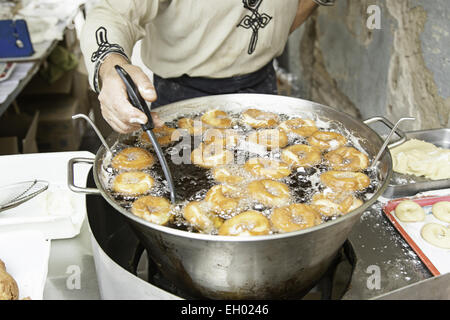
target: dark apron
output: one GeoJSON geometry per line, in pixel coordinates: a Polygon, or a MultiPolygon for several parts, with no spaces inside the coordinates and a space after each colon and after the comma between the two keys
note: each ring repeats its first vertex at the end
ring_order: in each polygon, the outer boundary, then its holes
{"type": "Polygon", "coordinates": [[[175,78],[170,78],[164,79],[155,74],[153,82],[158,96],[157,101],[153,102],[151,108],[156,108],[160,106],[187,99],[212,95],[239,93],[277,94],[277,84],[276,75],[272,60],[269,64],[257,71],[249,74],[227,78],[213,79],[215,78],[191,77],[185,75],[175,78]]]}

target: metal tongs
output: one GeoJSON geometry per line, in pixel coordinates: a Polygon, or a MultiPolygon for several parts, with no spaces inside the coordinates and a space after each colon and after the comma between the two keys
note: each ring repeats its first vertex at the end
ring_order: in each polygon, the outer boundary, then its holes
{"type": "Polygon", "coordinates": [[[170,192],[171,202],[174,204],[176,201],[176,196],[175,189],[170,169],[165,158],[162,150],[159,144],[155,135],[152,130],[155,128],[151,115],[150,111],[145,101],[140,94],[136,85],[133,81],[129,75],[123,68],[116,64],[115,68],[117,72],[123,81],[125,83],[129,100],[132,105],[142,111],[147,116],[148,122],[145,124],[141,125],[142,129],[147,133],[156,153],[160,163],[168,185],[170,192]]]}

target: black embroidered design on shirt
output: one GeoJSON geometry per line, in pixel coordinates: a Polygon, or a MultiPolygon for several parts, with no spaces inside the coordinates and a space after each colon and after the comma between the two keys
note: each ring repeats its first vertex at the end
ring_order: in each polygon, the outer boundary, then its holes
{"type": "Polygon", "coordinates": [[[248,54],[252,54],[255,50],[258,38],[259,29],[265,28],[272,19],[273,18],[265,13],[259,13],[259,8],[263,0],[243,0],[244,8],[245,8],[251,11],[251,15],[246,15],[240,22],[236,27],[242,27],[246,29],[252,29],[252,35],[248,49],[248,54]]]}
{"type": "Polygon", "coordinates": [[[92,55],[91,58],[91,62],[95,62],[101,58],[106,52],[113,51],[118,51],[124,53],[124,50],[120,45],[116,44],[110,44],[107,39],[107,31],[104,27],[100,27],[96,32],[96,41],[99,47],[92,55]]]}

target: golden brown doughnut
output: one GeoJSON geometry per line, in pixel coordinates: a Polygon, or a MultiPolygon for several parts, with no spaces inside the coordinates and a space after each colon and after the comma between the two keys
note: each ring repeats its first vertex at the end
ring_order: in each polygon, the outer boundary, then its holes
{"type": "Polygon", "coordinates": [[[154,164],[154,157],[146,150],[141,148],[133,147],[128,148],[124,149],[114,156],[111,162],[112,167],[117,170],[121,170],[130,171],[141,170],[149,168],[154,164]]]}
{"type": "Polygon", "coordinates": [[[237,168],[233,167],[226,166],[224,167],[219,167],[213,168],[212,173],[213,176],[216,181],[227,184],[236,185],[244,182],[245,178],[242,174],[237,168]]]}
{"type": "Polygon", "coordinates": [[[224,212],[229,213],[234,211],[238,208],[242,195],[239,189],[236,187],[228,185],[216,185],[211,188],[207,193],[205,197],[204,201],[210,205],[212,210],[219,213],[224,212]]]}
{"type": "Polygon", "coordinates": [[[322,151],[327,151],[336,149],[347,144],[347,139],[343,135],[334,132],[316,131],[307,139],[309,144],[318,148],[322,151]]]}
{"type": "Polygon", "coordinates": [[[269,128],[273,127],[277,125],[279,121],[279,117],[276,113],[266,112],[260,110],[254,109],[248,109],[241,114],[242,120],[243,123],[248,125],[256,129],[263,128],[269,128]]]}
{"type": "Polygon", "coordinates": [[[139,198],[132,204],[131,211],[133,214],[147,221],[160,225],[165,225],[169,222],[172,217],[171,211],[171,206],[170,202],[166,199],[161,197],[149,196],[144,196],[139,198]]]}
{"type": "Polygon", "coordinates": [[[202,135],[206,129],[203,125],[201,121],[194,121],[193,119],[189,118],[182,118],[178,120],[178,128],[187,130],[188,131],[190,135],[195,136],[202,135]]]}
{"type": "Polygon", "coordinates": [[[118,193],[131,196],[136,196],[144,194],[148,192],[154,185],[154,179],[147,173],[140,171],[130,171],[121,173],[114,178],[112,185],[112,190],[118,193]]]}
{"type": "Polygon", "coordinates": [[[291,119],[283,122],[278,126],[287,133],[292,133],[298,136],[306,138],[310,136],[318,130],[313,120],[297,118],[293,119],[291,119]]]}
{"type": "Polygon", "coordinates": [[[301,167],[312,167],[316,165],[320,164],[322,159],[320,150],[318,148],[310,146],[300,144],[298,145],[294,145],[287,148],[282,151],[281,155],[281,159],[288,164],[296,168],[301,167]]]}
{"type": "Polygon", "coordinates": [[[254,211],[247,211],[237,215],[230,219],[225,221],[222,225],[219,230],[219,235],[234,236],[251,236],[266,235],[270,233],[270,223],[268,219],[262,214],[258,212],[254,211]]]}
{"type": "Polygon", "coordinates": [[[211,168],[222,165],[230,164],[234,159],[234,155],[232,152],[214,144],[207,144],[201,143],[198,148],[192,151],[191,155],[191,159],[192,163],[198,166],[206,168],[211,168]]]}
{"type": "Polygon", "coordinates": [[[239,139],[239,135],[236,130],[228,129],[220,129],[214,128],[212,129],[207,129],[204,133],[204,137],[203,141],[207,144],[213,143],[224,148],[231,148],[237,146],[239,139]]]}
{"type": "Polygon", "coordinates": [[[323,173],[320,177],[321,182],[330,188],[336,191],[345,191],[349,192],[360,191],[366,189],[370,184],[370,178],[366,175],[362,173],[358,172],[340,171],[330,171],[323,173]]]}
{"type": "Polygon", "coordinates": [[[210,233],[215,230],[220,228],[223,223],[223,219],[218,216],[214,213],[208,210],[208,205],[198,201],[193,201],[186,205],[183,211],[183,217],[195,228],[199,231],[206,233],[210,233]]]}
{"type": "Polygon", "coordinates": [[[290,199],[290,192],[289,188],[286,184],[273,180],[266,179],[254,181],[248,184],[247,188],[249,197],[268,207],[279,207],[287,205],[290,199]]]}
{"type": "Polygon", "coordinates": [[[292,205],[274,209],[270,217],[270,220],[274,229],[279,232],[284,233],[297,231],[313,227],[322,223],[323,222],[319,213],[310,206],[303,204],[292,204],[292,205]]]}
{"type": "Polygon", "coordinates": [[[288,143],[288,138],[286,134],[283,130],[277,129],[266,129],[253,132],[248,136],[248,142],[264,146],[269,150],[280,148],[284,148],[288,143]]]}
{"type": "Polygon", "coordinates": [[[210,126],[217,128],[230,128],[232,124],[232,120],[231,119],[226,112],[218,110],[211,110],[206,112],[205,112],[203,116],[201,118],[202,122],[210,126]]]}
{"type": "Polygon", "coordinates": [[[275,179],[281,179],[286,177],[290,175],[291,171],[287,164],[277,160],[260,158],[252,158],[247,161],[244,165],[244,169],[246,170],[254,176],[260,178],[275,179]]]}
{"type": "Polygon", "coordinates": [[[331,151],[324,156],[334,170],[343,171],[361,171],[365,169],[369,166],[369,160],[367,156],[363,153],[352,147],[341,147],[337,149],[332,151],[331,151]]]}
{"type": "Polygon", "coordinates": [[[311,206],[316,210],[322,214],[329,217],[339,215],[344,215],[356,209],[361,206],[363,202],[350,194],[342,193],[319,193],[314,195],[312,199],[311,206]]]}
{"type": "MultiPolygon", "coordinates": [[[[152,131],[153,131],[159,144],[162,146],[166,146],[175,141],[178,140],[179,136],[176,132],[176,129],[168,127],[166,125],[162,125],[164,126],[154,128],[152,131]]],[[[147,146],[151,146],[151,142],[150,139],[148,135],[145,131],[141,133],[139,138],[141,143],[147,146]]]]}

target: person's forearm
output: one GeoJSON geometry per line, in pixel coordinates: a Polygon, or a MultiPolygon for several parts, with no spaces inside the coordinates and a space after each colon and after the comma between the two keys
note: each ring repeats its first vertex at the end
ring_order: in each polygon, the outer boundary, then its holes
{"type": "Polygon", "coordinates": [[[314,11],[318,6],[314,1],[310,0],[299,0],[299,3],[296,16],[290,30],[291,33],[304,23],[307,19],[314,11]]]}

